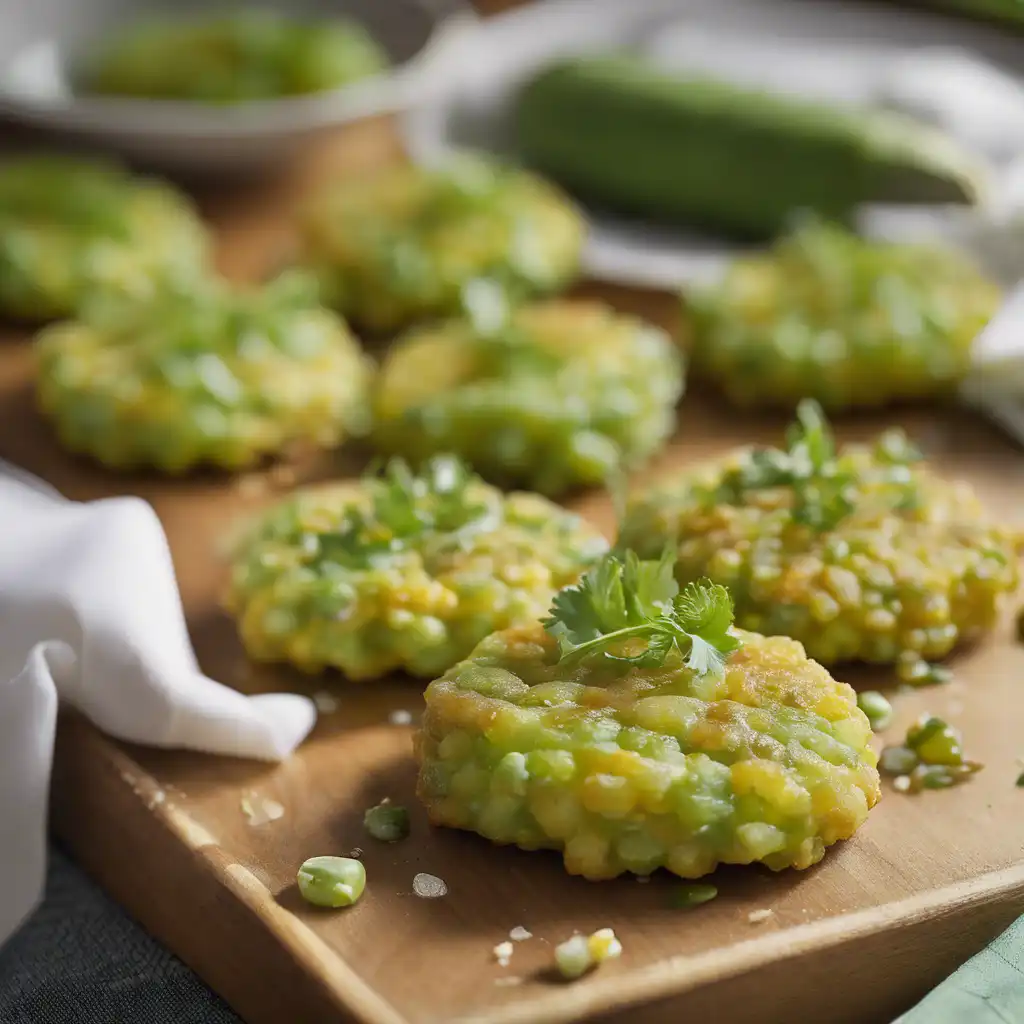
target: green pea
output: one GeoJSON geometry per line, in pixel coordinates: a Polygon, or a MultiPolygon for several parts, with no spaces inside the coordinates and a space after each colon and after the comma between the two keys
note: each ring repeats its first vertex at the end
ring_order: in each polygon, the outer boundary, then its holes
{"type": "Polygon", "coordinates": [[[888,700],[879,691],[864,691],[858,694],[857,700],[858,706],[866,715],[873,730],[883,730],[892,722],[892,707],[888,700]]]}
{"type": "Polygon", "coordinates": [[[359,900],[365,888],[366,876],[364,865],[357,859],[332,856],[319,856],[305,860],[297,874],[297,882],[301,895],[310,903],[318,906],[334,908],[350,906],[359,900]]]}
{"type": "Polygon", "coordinates": [[[369,834],[374,838],[385,842],[395,842],[408,837],[410,830],[409,814],[406,808],[394,804],[385,799],[382,803],[367,810],[364,815],[364,826],[369,834]]]}
{"type": "Polygon", "coordinates": [[[957,766],[963,764],[963,752],[959,733],[942,720],[928,715],[908,730],[906,741],[908,747],[914,750],[922,762],[933,765],[957,766]]]}
{"type": "Polygon", "coordinates": [[[907,775],[919,764],[919,758],[915,751],[904,746],[889,746],[882,750],[879,760],[879,769],[884,774],[894,776],[907,775]]]}

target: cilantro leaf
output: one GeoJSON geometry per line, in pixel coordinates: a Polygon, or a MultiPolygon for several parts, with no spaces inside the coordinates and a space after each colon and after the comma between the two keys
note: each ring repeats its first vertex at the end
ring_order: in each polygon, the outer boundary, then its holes
{"type": "Polygon", "coordinates": [[[634,552],[609,553],[575,584],[556,594],[544,628],[557,639],[563,662],[598,655],[606,660],[644,667],[662,666],[672,651],[677,650],[687,666],[699,675],[721,675],[729,654],[738,648],[740,641],[732,635],[733,605],[727,589],[704,580],[689,584],[681,594],[673,574],[674,562],[671,548],[657,561],[641,561],[634,552]],[[642,650],[631,643],[629,653],[622,652],[623,641],[643,640],[642,650]]]}
{"type": "Polygon", "coordinates": [[[818,532],[833,529],[855,509],[854,492],[857,481],[855,473],[844,465],[837,454],[835,442],[820,406],[813,400],[804,400],[799,404],[796,420],[786,433],[787,449],[758,449],[751,452],[743,464],[725,475],[713,496],[717,500],[737,504],[750,492],[779,487],[790,487],[794,494],[792,513],[794,521],[818,532]]]}
{"type": "Polygon", "coordinates": [[[672,615],[691,639],[691,648],[685,664],[699,675],[721,675],[727,656],[740,646],[739,640],[729,632],[733,621],[733,602],[726,587],[704,580],[689,583],[673,601],[672,615]]]}

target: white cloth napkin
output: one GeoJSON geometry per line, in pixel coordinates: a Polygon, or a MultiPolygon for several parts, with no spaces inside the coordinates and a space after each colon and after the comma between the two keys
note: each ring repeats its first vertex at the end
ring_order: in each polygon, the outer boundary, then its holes
{"type": "Polygon", "coordinates": [[[0,944],[10,936],[41,898],[45,868],[47,802],[58,699],[80,710],[105,732],[127,741],[273,761],[286,757],[306,736],[317,717],[312,701],[290,693],[247,697],[202,675],[191,647],[165,536],[153,509],[140,499],[123,497],[87,503],[68,502],[42,482],[0,461],[0,944]]]}

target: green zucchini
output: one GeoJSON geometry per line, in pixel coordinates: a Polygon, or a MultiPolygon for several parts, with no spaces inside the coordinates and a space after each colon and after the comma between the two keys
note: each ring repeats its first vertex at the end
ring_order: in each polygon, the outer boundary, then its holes
{"type": "Polygon", "coordinates": [[[913,5],[919,7],[923,6],[960,15],[964,17],[981,20],[1001,22],[1024,29],[1024,2],[1020,0],[913,0],[913,5]]]}
{"type": "Polygon", "coordinates": [[[809,209],[829,219],[846,221],[860,202],[931,203],[974,203],[985,187],[985,166],[944,134],[908,118],[887,112],[840,108],[754,91],[703,77],[677,78],[629,55],[572,59],[546,68],[520,91],[516,111],[516,133],[521,154],[527,161],[585,199],[615,211],[694,225],[743,238],[767,238],[786,226],[794,210],[809,209]]]}

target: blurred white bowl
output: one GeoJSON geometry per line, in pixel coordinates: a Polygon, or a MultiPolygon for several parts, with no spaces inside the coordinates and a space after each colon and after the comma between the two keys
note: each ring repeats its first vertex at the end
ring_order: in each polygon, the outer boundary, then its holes
{"type": "Polygon", "coordinates": [[[257,5],[302,17],[351,16],[361,21],[390,54],[393,66],[390,72],[338,89],[305,96],[219,106],[187,101],[77,95],[72,86],[74,70],[110,33],[154,12],[182,16],[212,9],[205,0],[0,0],[0,115],[155,167],[178,172],[239,172],[263,169],[288,157],[304,141],[322,129],[373,116],[401,111],[413,100],[427,100],[460,39],[476,27],[477,18],[462,0],[253,0],[257,5]]]}

